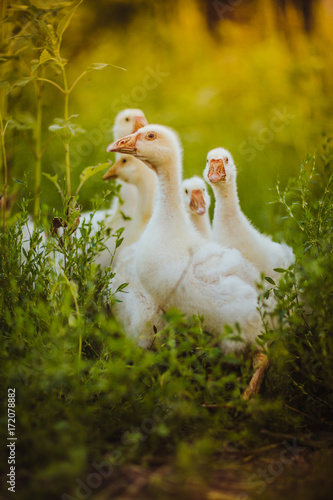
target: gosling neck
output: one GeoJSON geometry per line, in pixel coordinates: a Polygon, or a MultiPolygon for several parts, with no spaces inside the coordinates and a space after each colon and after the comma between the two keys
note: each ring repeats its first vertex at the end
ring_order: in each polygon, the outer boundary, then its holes
{"type": "Polygon", "coordinates": [[[199,215],[191,211],[189,213],[192,222],[194,226],[201,235],[208,239],[212,238],[211,237],[211,227],[209,219],[209,216],[207,212],[205,214],[199,215]]]}
{"type": "Polygon", "coordinates": [[[157,192],[156,205],[153,216],[156,216],[159,220],[163,219],[164,223],[172,223],[176,224],[178,228],[182,227],[188,217],[183,204],[181,196],[181,186],[182,168],[180,156],[174,153],[174,155],[170,155],[163,165],[158,166],[156,170],[157,174],[157,192]]]}
{"type": "Polygon", "coordinates": [[[134,220],[138,220],[138,224],[147,224],[152,214],[155,200],[156,186],[157,181],[156,176],[152,171],[145,167],[144,173],[138,177],[135,183],[138,189],[138,199],[137,208],[135,212],[134,220]]]}
{"type": "Polygon", "coordinates": [[[212,187],[214,192],[215,198],[215,203],[214,220],[216,215],[221,219],[225,219],[226,215],[229,219],[237,215],[241,212],[237,190],[236,181],[225,183],[221,182],[213,184],[212,187]]]}

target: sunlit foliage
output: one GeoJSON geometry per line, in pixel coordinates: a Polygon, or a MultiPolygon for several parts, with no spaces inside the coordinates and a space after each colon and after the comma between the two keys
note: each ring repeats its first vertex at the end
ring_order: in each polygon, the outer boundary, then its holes
{"type": "MultiPolygon", "coordinates": [[[[332,287],[332,154],[329,119],[332,108],[332,42],[329,36],[328,15],[319,4],[313,30],[305,35],[300,20],[291,7],[283,34],[279,31],[272,2],[251,2],[252,7],[240,4],[224,18],[218,10],[213,30],[196,2],[101,2],[98,8],[94,2],[19,0],[15,3],[3,2],[1,69],[2,200],[0,254],[1,401],[6,402],[8,386],[17,388],[17,488],[22,499],[74,495],[79,481],[95,470],[93,464],[108,460],[115,473],[125,464],[169,456],[183,478],[192,473],[205,479],[215,458],[230,442],[242,450],[269,443],[269,432],[293,434],[331,429],[333,400],[332,287]],[[76,227],[80,208],[99,209],[119,193],[112,183],[108,193],[100,178],[107,159],[106,146],[111,139],[114,115],[124,107],[142,107],[149,121],[169,125],[178,131],[183,142],[185,175],[202,174],[207,150],[220,145],[228,148],[235,158],[239,173],[239,193],[243,209],[260,228],[294,246],[296,266],[281,271],[281,283],[271,283],[270,293],[276,296],[276,329],[262,333],[271,364],[261,396],[246,403],[241,397],[252,373],[250,353],[225,357],[204,327],[204,318],[187,318],[178,310],[167,311],[165,328],[157,334],[151,349],[144,351],[129,339],[112,314],[113,301],[122,299],[126,290],[110,297],[110,284],[113,278],[112,255],[105,273],[93,263],[97,253],[105,247],[106,230],[103,223],[95,235],[87,223],[77,236],[76,227]],[[63,221],[64,235],[49,238],[43,251],[39,250],[45,233],[54,233],[54,221],[63,221]],[[29,213],[35,214],[35,228],[29,236],[31,246],[24,244],[29,213]],[[56,272],[52,257],[56,249],[60,254],[61,272],[56,272]],[[95,171],[85,168],[102,163],[95,171]]],[[[0,448],[0,463],[7,463],[6,447],[0,448]]],[[[1,412],[1,429],[7,429],[7,414],[1,412]]],[[[269,313],[261,308],[263,319],[269,313]]],[[[227,326],[224,335],[232,334],[227,326]]]]}

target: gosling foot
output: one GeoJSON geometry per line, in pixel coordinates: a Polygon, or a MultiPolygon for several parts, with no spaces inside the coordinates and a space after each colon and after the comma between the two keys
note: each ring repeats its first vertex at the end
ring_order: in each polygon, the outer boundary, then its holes
{"type": "Polygon", "coordinates": [[[264,377],[269,365],[269,361],[267,357],[264,353],[259,352],[254,355],[253,362],[254,374],[253,374],[249,384],[244,393],[243,398],[244,400],[248,400],[252,396],[254,396],[258,394],[260,390],[264,377]]]}

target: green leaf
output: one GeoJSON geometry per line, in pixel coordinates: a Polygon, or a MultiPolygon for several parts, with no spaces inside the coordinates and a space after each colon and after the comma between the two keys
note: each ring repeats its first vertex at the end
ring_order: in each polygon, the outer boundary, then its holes
{"type": "MultiPolygon", "coordinates": [[[[79,127],[80,126],[74,123],[69,120],[68,121],[60,118],[55,118],[53,124],[49,126],[49,130],[56,133],[61,139],[67,142],[78,133],[85,133],[85,131],[79,127]]],[[[73,117],[78,115],[72,115],[73,117]]]]}
{"type": "Polygon", "coordinates": [[[120,237],[122,234],[125,228],[123,227],[119,228],[119,229],[115,231],[113,236],[120,237]]]}
{"type": "Polygon", "coordinates": [[[276,268],[272,270],[276,271],[274,272],[280,273],[284,273],[286,270],[282,268],[276,268]]]}
{"type": "Polygon", "coordinates": [[[67,0],[30,0],[31,4],[39,9],[48,10],[53,10],[57,9],[71,5],[71,2],[67,0]]]}
{"type": "Polygon", "coordinates": [[[49,60],[54,59],[49,52],[48,52],[45,48],[41,54],[39,61],[39,64],[43,64],[49,60]]]}
{"type": "Polygon", "coordinates": [[[276,289],[273,289],[273,291],[275,295],[278,299],[282,299],[284,298],[284,294],[280,291],[276,289]]]}
{"type": "Polygon", "coordinates": [[[44,64],[49,61],[59,62],[47,51],[49,50],[44,49],[41,54],[39,59],[38,63],[33,65],[32,68],[32,72],[34,72],[40,65],[44,64]]]}
{"type": "Polygon", "coordinates": [[[24,185],[25,187],[26,183],[14,177],[13,179],[15,183],[22,185],[24,185]]]}
{"type": "Polygon", "coordinates": [[[77,322],[76,320],[77,320],[76,316],[72,313],[70,313],[68,317],[68,325],[71,327],[75,327],[77,322]]]}
{"type": "Polygon", "coordinates": [[[274,280],[273,279],[269,277],[265,277],[265,280],[269,283],[273,285],[274,285],[276,284],[274,280]]]}
{"type": "Polygon", "coordinates": [[[34,22],[39,26],[40,30],[46,37],[50,39],[51,43],[54,44],[56,43],[56,39],[54,33],[53,28],[52,26],[47,24],[43,21],[39,19],[34,19],[34,22]]]}
{"type": "Polygon", "coordinates": [[[34,122],[29,119],[28,113],[26,116],[23,114],[18,116],[18,120],[17,120],[10,118],[8,121],[8,129],[25,130],[30,130],[34,128],[34,122]]]}
{"type": "Polygon", "coordinates": [[[22,87],[26,85],[30,82],[36,78],[34,77],[25,77],[13,83],[13,84],[10,88],[8,92],[9,93],[16,87],[22,87]]]}
{"type": "Polygon", "coordinates": [[[115,247],[118,248],[121,244],[123,242],[124,238],[120,238],[116,240],[116,243],[115,247]]]}
{"type": "Polygon", "coordinates": [[[77,299],[79,294],[78,293],[78,284],[71,280],[68,280],[69,288],[70,286],[71,293],[74,299],[77,299]]]}
{"type": "Polygon", "coordinates": [[[124,283],[120,285],[117,289],[115,293],[122,291],[123,291],[124,288],[128,286],[129,283],[124,283]]]}
{"type": "Polygon", "coordinates": [[[109,163],[103,163],[96,166],[90,166],[85,168],[82,172],[80,176],[80,179],[82,183],[86,181],[88,179],[101,171],[107,169],[105,168],[109,168],[109,163]]]}
{"type": "Polygon", "coordinates": [[[13,86],[15,87],[16,86],[24,86],[28,83],[34,79],[34,77],[27,77],[25,78],[24,78],[16,82],[15,82],[13,86]]]}
{"type": "Polygon", "coordinates": [[[95,70],[101,70],[107,67],[111,67],[127,71],[126,69],[115,65],[102,63],[93,63],[84,71],[87,72],[95,70]]]}
{"type": "Polygon", "coordinates": [[[56,132],[64,128],[64,127],[59,126],[61,125],[53,124],[55,125],[50,125],[49,128],[50,131],[55,132],[56,132]]]}
{"type": "Polygon", "coordinates": [[[33,115],[29,112],[23,112],[21,113],[17,113],[17,121],[20,125],[20,129],[24,129],[26,130],[30,129],[34,129],[36,121],[34,115],[33,115]]]}
{"type": "Polygon", "coordinates": [[[15,11],[26,10],[30,7],[27,5],[11,4],[10,7],[11,11],[15,11]]]}
{"type": "Polygon", "coordinates": [[[53,183],[57,188],[58,190],[58,176],[57,174],[53,176],[49,175],[51,174],[43,173],[43,175],[53,183]]]}
{"type": "Polygon", "coordinates": [[[93,63],[93,64],[89,66],[86,70],[86,71],[99,70],[104,69],[104,68],[109,66],[108,64],[102,63],[93,63]]]}
{"type": "Polygon", "coordinates": [[[133,219],[131,217],[126,215],[123,211],[120,211],[120,213],[124,221],[129,220],[133,219]]]}
{"type": "Polygon", "coordinates": [[[64,32],[67,28],[72,18],[78,7],[82,2],[84,0],[79,0],[73,7],[61,20],[58,25],[57,30],[57,35],[61,41],[62,36],[64,32]]]}

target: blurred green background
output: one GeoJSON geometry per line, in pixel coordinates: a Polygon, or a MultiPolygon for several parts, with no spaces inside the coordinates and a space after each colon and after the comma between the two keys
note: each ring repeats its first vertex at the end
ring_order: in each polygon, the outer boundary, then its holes
{"type": "MultiPolygon", "coordinates": [[[[81,80],[70,97],[70,114],[80,115],[73,120],[87,131],[71,142],[73,188],[77,187],[79,174],[85,167],[106,161],[113,156],[105,151],[112,138],[112,125],[117,112],[126,107],[137,107],[144,111],[149,122],[169,125],[178,132],[184,147],[184,177],[203,173],[207,151],[220,145],[231,151],[238,168],[238,185],[242,209],[261,230],[272,233],[283,229],[274,205],[268,204],[275,199],[274,189],[278,177],[284,186],[289,178],[297,174],[301,161],[321,144],[323,135],[332,133],[333,42],[331,32],[333,17],[333,2],[326,0],[310,1],[234,0],[216,1],[196,0],[144,1],[85,0],[79,7],[64,35],[61,54],[68,59],[67,70],[70,84],[91,63],[110,63],[127,69],[106,68],[101,71],[91,72],[81,80]]],[[[9,188],[13,183],[13,177],[22,179],[25,171],[31,172],[31,189],[34,185],[34,159],[22,132],[14,131],[10,139],[9,188]]],[[[45,84],[43,124],[43,142],[50,134],[48,128],[55,118],[63,115],[63,97],[55,87],[45,84]]],[[[32,83],[13,90],[9,96],[8,113],[14,115],[19,112],[35,114],[36,102],[32,83]]],[[[54,136],[49,142],[42,164],[43,171],[64,177],[64,148],[60,139],[54,136]]],[[[81,191],[80,201],[85,210],[91,208],[91,198],[107,188],[99,175],[90,180],[81,191]]],[[[52,8],[56,17],[60,8],[71,2],[30,0],[21,2],[37,13],[52,8]]],[[[50,181],[43,177],[41,201],[52,207],[60,205],[60,196],[50,181]]],[[[48,69],[49,77],[61,83],[61,77],[48,69]]],[[[23,25],[25,13],[23,9],[16,21],[23,25]]],[[[11,27],[15,33],[15,21],[11,27]]]]}

